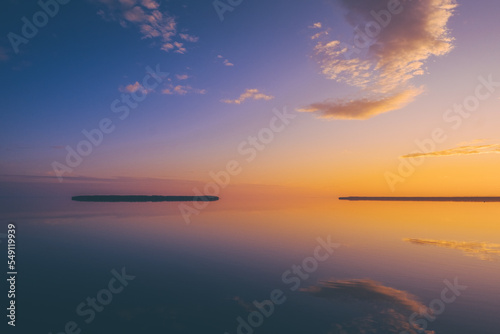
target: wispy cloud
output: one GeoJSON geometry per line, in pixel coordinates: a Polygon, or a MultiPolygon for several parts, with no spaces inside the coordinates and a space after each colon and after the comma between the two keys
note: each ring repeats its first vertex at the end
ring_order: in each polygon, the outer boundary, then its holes
{"type": "Polygon", "coordinates": [[[218,57],[216,58],[221,59],[223,60],[223,64],[226,66],[234,66],[234,64],[232,63],[227,59],[221,55],[216,56],[218,57]]]}
{"type": "Polygon", "coordinates": [[[176,77],[179,80],[186,80],[190,77],[186,74],[177,74],[176,77]]]}
{"type": "Polygon", "coordinates": [[[468,145],[439,151],[427,152],[424,153],[420,152],[413,153],[401,156],[403,158],[431,157],[436,157],[453,156],[462,155],[485,154],[500,153],[500,144],[492,144],[488,145],[468,145]]]}
{"type": "Polygon", "coordinates": [[[179,36],[182,39],[189,42],[197,42],[199,41],[199,37],[190,35],[188,34],[180,33],[179,36]]]}
{"type": "Polygon", "coordinates": [[[377,332],[386,333],[400,333],[402,332],[414,334],[420,333],[433,334],[433,331],[423,331],[415,324],[410,324],[408,319],[411,314],[427,311],[432,315],[432,311],[418,301],[416,297],[404,291],[385,286],[378,282],[368,279],[352,279],[348,280],[334,280],[322,282],[320,284],[301,290],[317,297],[324,298],[341,302],[364,303],[367,307],[360,308],[369,314],[344,323],[335,323],[335,333],[373,333],[377,332]]]}
{"type": "MultiPolygon", "coordinates": [[[[389,97],[397,95],[400,91],[422,92],[422,90],[412,86],[410,82],[413,78],[424,74],[425,63],[431,56],[441,56],[447,54],[453,47],[453,39],[450,35],[447,25],[456,5],[455,0],[439,0],[401,1],[402,11],[391,16],[391,20],[385,27],[381,27],[377,34],[369,40],[365,40],[366,47],[362,48],[362,43],[354,43],[361,40],[359,31],[365,31],[366,25],[372,21],[378,24],[372,13],[387,9],[387,0],[338,0],[348,10],[347,21],[353,28],[354,37],[350,43],[346,43],[339,40],[321,41],[317,43],[314,49],[314,57],[320,67],[322,72],[327,78],[359,88],[362,94],[370,98],[362,97],[362,101],[370,100],[375,101],[385,100],[389,97]]],[[[373,116],[380,113],[357,111],[351,119],[357,118],[356,115],[361,115],[361,119],[366,119],[366,114],[373,116]]],[[[399,108],[404,107],[408,103],[402,103],[399,108]]],[[[365,107],[370,108],[372,104],[368,103],[365,107]]],[[[386,108],[385,112],[396,109],[386,108]]],[[[321,38],[316,33],[313,38],[321,38]]],[[[337,105],[334,100],[330,104],[337,105]]],[[[308,106],[302,109],[312,109],[308,106]]]]}
{"type": "Polygon", "coordinates": [[[314,40],[319,38],[324,35],[328,35],[330,33],[326,30],[319,32],[311,36],[311,39],[314,40]]]}
{"type": "Polygon", "coordinates": [[[245,89],[247,90],[238,97],[238,98],[233,100],[229,99],[225,99],[221,100],[221,102],[231,104],[240,104],[249,99],[252,100],[266,100],[266,101],[270,100],[274,98],[274,96],[268,95],[262,93],[257,89],[245,89]]]}
{"type": "MultiPolygon", "coordinates": [[[[328,29],[326,29],[311,36],[311,39],[314,40],[319,38],[324,35],[328,35],[329,34],[328,29]]],[[[321,22],[317,22],[308,27],[310,29],[321,29],[323,26],[321,22]]]]}
{"type": "Polygon", "coordinates": [[[186,95],[191,93],[194,94],[206,94],[208,90],[204,89],[194,88],[188,84],[183,85],[178,83],[178,81],[184,81],[190,78],[187,74],[179,74],[172,78],[168,78],[164,84],[156,90],[148,89],[144,87],[138,82],[124,86],[119,86],[119,91],[125,93],[131,93],[140,92],[143,94],[148,94],[152,92],[159,92],[165,95],[186,95]]]}
{"type": "Polygon", "coordinates": [[[356,119],[361,120],[368,119],[374,116],[390,111],[399,109],[411,103],[421,92],[423,88],[416,88],[412,87],[400,92],[390,95],[382,97],[353,99],[348,100],[340,99],[334,99],[311,104],[308,106],[297,110],[301,112],[312,112],[317,113],[319,117],[323,118],[346,119],[356,119]]]}
{"type": "Polygon", "coordinates": [[[404,241],[419,245],[424,245],[441,247],[459,250],[465,253],[465,255],[475,257],[487,261],[493,261],[500,260],[500,244],[496,244],[483,242],[472,242],[454,241],[440,240],[424,239],[406,238],[408,239],[403,239],[404,241]]]}
{"type": "Polygon", "coordinates": [[[206,94],[208,90],[204,89],[200,89],[194,88],[189,85],[179,85],[169,84],[167,87],[162,90],[162,94],[171,95],[185,95],[189,93],[202,94],[206,94]]]}
{"type": "Polygon", "coordinates": [[[167,52],[171,51],[182,54],[187,52],[183,42],[179,41],[197,42],[199,38],[185,33],[178,33],[177,28],[177,23],[174,17],[165,12],[159,11],[160,5],[156,0],[97,0],[106,6],[106,10],[102,9],[97,12],[103,19],[117,21],[124,27],[135,26],[139,29],[143,39],[150,39],[159,44],[161,49],[167,52]]]}

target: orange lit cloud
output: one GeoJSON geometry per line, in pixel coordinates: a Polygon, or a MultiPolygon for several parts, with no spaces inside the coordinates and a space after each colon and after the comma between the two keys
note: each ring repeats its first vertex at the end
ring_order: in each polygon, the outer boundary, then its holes
{"type": "Polygon", "coordinates": [[[402,156],[402,158],[430,157],[436,157],[451,156],[464,155],[483,154],[500,153],[500,144],[493,144],[489,145],[472,145],[462,146],[454,148],[438,151],[422,153],[413,153],[402,156]]]}
{"type": "Polygon", "coordinates": [[[313,35],[312,37],[311,35],[311,39],[314,40],[319,38],[324,35],[328,35],[329,34],[327,30],[323,31],[322,31],[313,35]]]}
{"type": "Polygon", "coordinates": [[[317,113],[319,117],[323,118],[346,119],[353,119],[364,120],[383,113],[402,108],[410,103],[422,92],[422,88],[412,88],[396,93],[393,95],[370,99],[372,98],[365,98],[349,100],[336,99],[312,104],[304,108],[297,110],[303,112],[312,112],[317,113]]]}
{"type": "Polygon", "coordinates": [[[322,24],[321,22],[317,22],[312,25],[308,27],[310,28],[313,29],[318,29],[322,28],[322,24]]]}
{"type": "Polygon", "coordinates": [[[492,261],[500,259],[500,244],[487,243],[483,242],[470,242],[452,241],[440,240],[422,239],[418,239],[406,238],[408,239],[403,239],[404,241],[419,245],[425,245],[441,247],[459,250],[463,252],[468,256],[472,256],[486,261],[492,261]]]}
{"type": "Polygon", "coordinates": [[[227,99],[221,100],[221,102],[231,104],[240,104],[249,99],[252,100],[266,100],[266,101],[270,100],[274,98],[274,96],[268,95],[262,93],[257,89],[246,89],[246,91],[239,96],[239,98],[233,100],[227,99]]]}
{"type": "MultiPolygon", "coordinates": [[[[354,37],[348,43],[338,40],[322,41],[318,42],[314,49],[314,56],[320,67],[322,72],[327,78],[356,87],[360,88],[365,96],[370,96],[369,100],[384,100],[402,90],[416,90],[408,82],[416,76],[423,75],[426,61],[432,56],[441,56],[447,54],[453,47],[453,39],[450,35],[447,25],[456,5],[455,0],[439,0],[401,1],[401,6],[397,14],[392,14],[389,22],[382,24],[378,22],[375,14],[383,10],[387,11],[388,4],[387,0],[362,0],[354,1],[340,0],[341,4],[348,10],[347,21],[353,28],[354,37]],[[371,36],[365,32],[371,30],[371,36]],[[374,26],[380,28],[374,30],[374,26]]],[[[406,102],[397,107],[374,113],[370,109],[371,103],[366,104],[366,98],[361,98],[360,108],[367,107],[367,111],[357,111],[354,113],[371,117],[381,113],[405,107],[406,102]]],[[[314,34],[313,39],[319,39],[322,35],[314,34]]],[[[339,102],[333,102],[333,106],[338,106],[339,102]]],[[[312,104],[302,109],[310,109],[312,104]]],[[[341,117],[349,119],[358,117],[341,117]]],[[[355,101],[351,102],[356,105],[355,101]]]]}
{"type": "Polygon", "coordinates": [[[150,91],[143,87],[139,82],[135,82],[134,84],[130,84],[124,87],[120,87],[119,91],[120,90],[122,92],[129,93],[133,93],[137,91],[139,91],[144,94],[148,94],[150,91]]]}

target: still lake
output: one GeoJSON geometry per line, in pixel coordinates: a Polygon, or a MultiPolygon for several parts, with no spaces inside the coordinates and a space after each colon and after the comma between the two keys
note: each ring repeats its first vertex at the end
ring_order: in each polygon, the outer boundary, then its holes
{"type": "MultiPolygon", "coordinates": [[[[66,197],[10,199],[1,206],[4,214],[0,233],[6,233],[6,223],[15,222],[17,233],[16,333],[246,333],[377,333],[496,334],[500,332],[500,203],[345,202],[332,198],[296,200],[222,200],[211,203],[187,224],[179,212],[178,203],[77,203],[66,197]]],[[[0,239],[2,252],[6,254],[6,239],[0,239]]]]}

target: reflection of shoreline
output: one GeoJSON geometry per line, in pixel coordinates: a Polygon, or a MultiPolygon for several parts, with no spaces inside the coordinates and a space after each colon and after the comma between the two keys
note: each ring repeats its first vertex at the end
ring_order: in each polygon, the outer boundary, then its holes
{"type": "Polygon", "coordinates": [[[351,196],[349,197],[339,197],[339,200],[360,201],[423,201],[446,202],[500,202],[500,197],[367,197],[351,196]]]}
{"type": "Polygon", "coordinates": [[[73,196],[72,199],[74,201],[89,202],[176,202],[199,201],[205,202],[216,201],[220,198],[216,196],[154,196],[132,195],[89,195],[85,196],[73,196]]]}

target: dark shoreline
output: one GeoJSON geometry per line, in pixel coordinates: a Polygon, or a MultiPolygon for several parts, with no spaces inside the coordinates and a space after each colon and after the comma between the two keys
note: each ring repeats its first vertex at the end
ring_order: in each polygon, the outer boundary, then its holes
{"type": "Polygon", "coordinates": [[[444,202],[500,202],[500,197],[367,197],[351,196],[349,197],[339,197],[339,200],[358,201],[421,201],[444,202]]]}
{"type": "Polygon", "coordinates": [[[74,201],[87,202],[186,202],[201,201],[205,202],[218,201],[220,197],[214,196],[160,196],[152,195],[154,196],[132,195],[85,195],[83,196],[73,196],[72,199],[74,201]]]}

